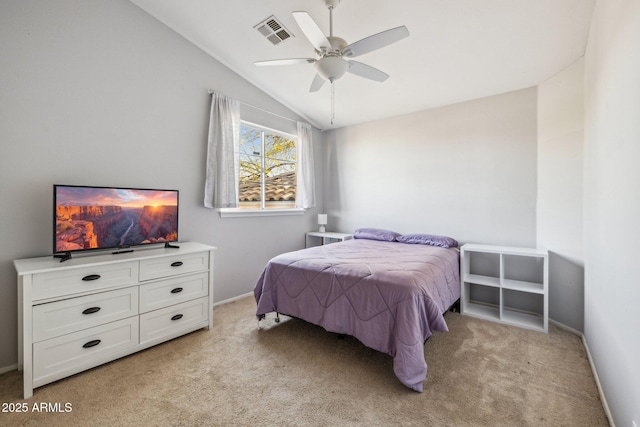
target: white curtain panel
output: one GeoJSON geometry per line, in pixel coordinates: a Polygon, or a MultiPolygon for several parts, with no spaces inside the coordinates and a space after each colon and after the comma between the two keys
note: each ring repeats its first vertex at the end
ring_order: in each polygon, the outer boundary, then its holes
{"type": "Polygon", "coordinates": [[[316,206],[314,167],[313,155],[312,136],[311,126],[306,123],[297,122],[298,141],[297,142],[297,183],[296,206],[298,208],[308,209],[316,206]]]}
{"type": "Polygon", "coordinates": [[[206,171],[204,206],[208,208],[238,208],[239,178],[239,159],[240,119],[240,102],[234,99],[217,93],[213,93],[211,106],[206,171]]]}

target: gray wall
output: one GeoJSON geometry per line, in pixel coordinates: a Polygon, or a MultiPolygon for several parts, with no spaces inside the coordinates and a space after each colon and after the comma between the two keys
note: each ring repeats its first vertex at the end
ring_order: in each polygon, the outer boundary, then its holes
{"type": "Polygon", "coordinates": [[[585,57],[585,138],[584,189],[585,337],[616,426],[632,426],[632,419],[640,427],[640,311],[637,306],[640,296],[640,264],[638,257],[637,241],[640,234],[640,66],[640,3],[636,0],[605,1],[599,0],[596,4],[585,57]]]}
{"type": "Polygon", "coordinates": [[[536,191],[537,185],[536,142],[536,88],[519,91],[326,132],[325,139],[325,209],[329,215],[329,221],[336,230],[351,231],[359,227],[379,227],[392,229],[402,233],[428,233],[448,235],[465,242],[522,246],[536,246],[536,191]]]}
{"type": "MultiPolygon", "coordinates": [[[[582,259],[582,159],[583,131],[582,106],[583,60],[538,87],[331,131],[325,134],[325,207],[335,228],[346,231],[365,226],[388,228],[404,233],[419,232],[450,235],[463,243],[469,242],[546,248],[550,251],[550,318],[579,332],[583,331],[584,267],[582,259]]],[[[536,304],[523,299],[516,302],[521,308],[540,311],[536,304]]]]}
{"type": "Polygon", "coordinates": [[[538,86],[538,185],[537,208],[537,247],[549,250],[549,310],[551,318],[582,333],[584,322],[584,272],[582,227],[583,193],[584,97],[584,60],[582,59],[538,86]]]}
{"type": "MultiPolygon", "coordinates": [[[[221,219],[216,212],[203,207],[204,168],[210,97],[206,92],[210,88],[281,115],[298,118],[288,110],[126,0],[94,1],[83,0],[21,1],[0,2],[0,201],[0,234],[2,241],[0,256],[0,369],[14,365],[17,359],[16,280],[12,259],[49,255],[52,249],[52,184],[105,185],[180,189],[180,239],[204,242],[217,247],[215,266],[215,302],[250,292],[267,260],[280,252],[301,248],[304,243],[304,232],[316,227],[316,210],[301,216],[221,219]]],[[[321,134],[315,131],[316,161],[321,161],[321,134]]],[[[251,117],[273,126],[268,115],[251,117]]],[[[322,183],[322,168],[317,164],[318,182],[322,183]]],[[[318,184],[318,200],[322,200],[322,189],[318,184]]]]}

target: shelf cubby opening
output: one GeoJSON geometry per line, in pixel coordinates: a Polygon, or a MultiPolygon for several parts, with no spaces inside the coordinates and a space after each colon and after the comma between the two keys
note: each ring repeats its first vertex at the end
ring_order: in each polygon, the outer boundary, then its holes
{"type": "Polygon", "coordinates": [[[475,276],[481,276],[491,278],[499,279],[500,275],[500,254],[496,253],[475,252],[471,251],[465,255],[469,258],[468,269],[465,273],[475,276]]]}
{"type": "Polygon", "coordinates": [[[469,301],[471,301],[499,306],[500,304],[500,289],[495,287],[479,285],[475,283],[471,284],[466,284],[469,286],[469,290],[466,294],[468,297],[469,301]]]}
{"type": "Polygon", "coordinates": [[[542,286],[544,279],[544,259],[540,257],[525,256],[519,255],[503,254],[504,272],[504,279],[519,282],[528,282],[538,284],[542,286]]]}
{"type": "Polygon", "coordinates": [[[544,299],[543,295],[531,294],[508,289],[502,289],[503,306],[505,310],[527,313],[538,316],[542,316],[544,309],[544,299]]]}
{"type": "Polygon", "coordinates": [[[465,289],[463,305],[463,309],[466,313],[490,320],[500,320],[500,288],[493,286],[485,286],[480,284],[464,282],[465,289]]]}

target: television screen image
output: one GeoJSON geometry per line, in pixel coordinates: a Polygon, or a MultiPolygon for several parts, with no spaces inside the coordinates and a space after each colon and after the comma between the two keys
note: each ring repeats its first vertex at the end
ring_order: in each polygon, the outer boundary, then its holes
{"type": "Polygon", "coordinates": [[[178,190],[162,190],[104,187],[54,185],[55,232],[54,253],[130,247],[149,244],[174,242],[178,240],[178,190]]]}

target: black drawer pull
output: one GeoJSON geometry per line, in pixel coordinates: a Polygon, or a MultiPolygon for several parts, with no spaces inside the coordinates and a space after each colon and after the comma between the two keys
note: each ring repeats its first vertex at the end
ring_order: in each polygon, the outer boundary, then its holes
{"type": "Polygon", "coordinates": [[[90,314],[98,312],[101,308],[99,307],[91,307],[86,309],[81,313],[84,314],[90,314]]]}
{"type": "Polygon", "coordinates": [[[82,279],[82,281],[93,281],[99,279],[101,276],[98,274],[89,274],[91,275],[84,276],[82,279]]]}
{"type": "Polygon", "coordinates": [[[83,348],[90,348],[96,346],[101,343],[101,340],[97,339],[88,342],[83,345],[83,348]]]}
{"type": "Polygon", "coordinates": [[[183,288],[182,287],[178,287],[171,290],[172,295],[173,294],[176,294],[182,292],[183,290],[183,288]]]}
{"type": "Polygon", "coordinates": [[[171,319],[173,321],[175,321],[181,319],[183,316],[183,314],[176,314],[178,315],[174,315],[171,319]]]}
{"type": "Polygon", "coordinates": [[[178,267],[183,265],[183,262],[181,261],[178,261],[171,263],[171,266],[174,267],[178,267]]]}

